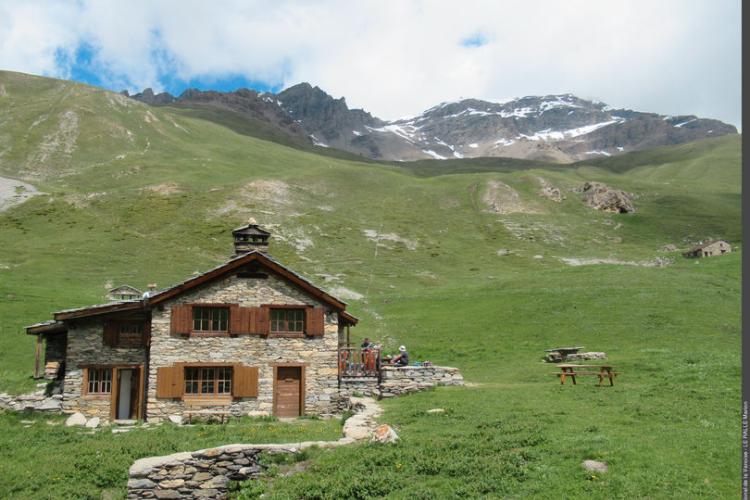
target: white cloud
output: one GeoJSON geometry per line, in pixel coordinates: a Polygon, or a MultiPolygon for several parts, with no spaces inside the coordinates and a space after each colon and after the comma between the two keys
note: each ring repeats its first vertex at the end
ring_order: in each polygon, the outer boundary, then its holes
{"type": "Polygon", "coordinates": [[[306,80],[336,96],[345,96],[350,106],[362,107],[386,119],[417,113],[439,102],[464,97],[495,99],[524,95],[569,92],[621,106],[670,114],[699,114],[740,124],[740,3],[732,0],[685,2],[681,0],[610,2],[596,0],[540,1],[465,1],[460,4],[444,1],[355,2],[335,0],[317,2],[265,1],[230,1],[219,4],[183,0],[151,1],[13,2],[0,0],[0,68],[66,77],[70,73],[55,57],[55,52],[72,53],[81,41],[99,49],[97,63],[107,73],[109,86],[160,87],[160,78],[165,74],[184,79],[241,74],[254,81],[286,86],[306,80]],[[480,35],[484,43],[467,47],[464,42],[480,35]]]}

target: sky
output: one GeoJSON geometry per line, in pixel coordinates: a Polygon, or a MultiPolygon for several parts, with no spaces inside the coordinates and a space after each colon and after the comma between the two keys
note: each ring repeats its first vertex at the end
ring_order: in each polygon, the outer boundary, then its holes
{"type": "Polygon", "coordinates": [[[228,91],[243,87],[275,92],[304,81],[315,84],[336,98],[344,96],[350,108],[363,108],[381,118],[392,119],[414,115],[441,102],[471,97],[494,101],[529,95],[568,93],[620,107],[672,115],[693,114],[741,126],[741,6],[740,0],[460,0],[374,0],[268,1],[226,0],[215,2],[184,0],[74,1],[0,0],[0,69],[75,80],[117,91],[126,89],[133,93],[147,87],[176,94],[190,87],[228,91]]]}

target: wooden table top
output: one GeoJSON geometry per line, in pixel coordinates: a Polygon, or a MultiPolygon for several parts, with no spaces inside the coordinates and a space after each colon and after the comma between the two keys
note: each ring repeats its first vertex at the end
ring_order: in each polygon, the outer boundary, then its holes
{"type": "Polygon", "coordinates": [[[570,364],[559,364],[561,365],[557,365],[562,369],[563,368],[600,368],[611,369],[613,365],[592,365],[570,364]]]}

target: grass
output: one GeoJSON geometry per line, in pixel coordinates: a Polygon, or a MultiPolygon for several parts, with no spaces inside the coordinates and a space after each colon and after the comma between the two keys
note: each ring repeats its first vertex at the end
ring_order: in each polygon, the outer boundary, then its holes
{"type": "Polygon", "coordinates": [[[297,442],[308,440],[335,440],[341,436],[341,423],[337,420],[311,420],[303,419],[293,423],[283,423],[270,420],[245,418],[232,420],[227,425],[205,424],[189,427],[178,427],[166,424],[114,435],[106,426],[91,435],[81,428],[68,428],[63,425],[64,418],[39,415],[0,413],[0,452],[5,459],[0,460],[0,488],[3,498],[25,499],[32,498],[73,498],[88,499],[101,498],[103,492],[118,498],[126,498],[127,470],[133,462],[140,458],[235,443],[297,442]]]}
{"type": "MultiPolygon", "coordinates": [[[[385,402],[383,421],[396,426],[403,442],[391,447],[365,445],[312,453],[309,471],[244,488],[236,494],[251,497],[264,490],[272,498],[476,497],[725,498],[739,493],[740,253],[695,261],[658,250],[668,242],[684,249],[699,240],[718,237],[740,244],[740,139],[726,137],[560,167],[513,160],[426,162],[405,166],[324,156],[257,139],[237,124],[224,126],[217,117],[116,101],[100,90],[11,73],[0,73],[8,97],[1,98],[0,175],[27,179],[44,193],[0,215],[0,391],[19,393],[32,389],[33,339],[23,334],[22,326],[49,318],[50,311],[101,302],[107,285],[165,286],[224,261],[231,253],[229,230],[253,216],[272,229],[271,254],[326,289],[344,288],[362,295],[349,309],[362,320],[352,332],[357,339],[367,336],[393,349],[404,342],[414,358],[460,367],[472,387],[437,390],[385,402]],[[540,359],[545,349],[569,343],[604,352],[622,374],[613,388],[596,388],[590,377],[577,387],[559,385],[540,359]],[[584,206],[574,189],[586,181],[598,181],[635,194],[636,214],[605,214],[584,206]],[[492,214],[483,199],[489,181],[503,181],[517,192],[525,213],[492,214]],[[42,146],[59,131],[59,117],[69,110],[77,112],[79,133],[72,151],[42,146]],[[566,266],[561,258],[605,258],[631,262],[651,261],[660,256],[675,261],[664,268],[626,265],[566,266]],[[560,205],[537,195],[540,176],[561,189],[567,198],[560,205]],[[579,464],[586,458],[607,460],[612,470],[593,479],[579,464]],[[148,188],[173,183],[171,194],[148,188]],[[436,406],[448,410],[443,415],[425,413],[436,406]],[[50,150],[43,162],[37,153],[50,150]]],[[[25,472],[35,460],[43,460],[45,473],[89,496],[114,487],[134,457],[203,447],[194,431],[143,431],[142,436],[168,433],[157,447],[135,434],[82,436],[48,425],[21,426],[16,416],[0,416],[2,457],[28,437],[39,449],[19,463],[0,457],[0,486],[29,497],[54,496],[43,479],[25,472]],[[68,463],[112,446],[107,485],[96,484],[97,472],[77,473],[68,463]]],[[[210,445],[237,441],[241,436],[212,434],[210,445]]],[[[277,438],[265,427],[254,440],[277,438]]]]}

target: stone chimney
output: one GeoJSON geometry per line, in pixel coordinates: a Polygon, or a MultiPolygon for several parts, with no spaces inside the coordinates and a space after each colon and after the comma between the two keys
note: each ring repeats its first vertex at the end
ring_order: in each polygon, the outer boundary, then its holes
{"type": "Polygon", "coordinates": [[[271,233],[262,229],[252,217],[246,225],[235,229],[232,232],[234,240],[234,248],[235,252],[234,257],[254,251],[267,252],[269,243],[268,243],[271,233]]]}

